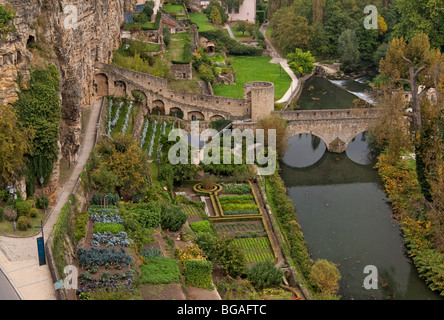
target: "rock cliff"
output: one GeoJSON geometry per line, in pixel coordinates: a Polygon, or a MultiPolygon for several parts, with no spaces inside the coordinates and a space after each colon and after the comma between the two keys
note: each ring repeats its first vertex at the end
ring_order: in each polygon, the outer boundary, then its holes
{"type": "Polygon", "coordinates": [[[62,119],[60,127],[60,144],[61,156],[72,162],[76,160],[80,145],[82,107],[90,105],[94,91],[93,83],[94,75],[94,61],[110,62],[113,50],[120,45],[120,28],[124,21],[124,13],[133,10],[137,0],[16,0],[0,0],[0,5],[14,9],[16,13],[13,22],[16,30],[8,33],[4,39],[0,39],[0,104],[12,103],[16,100],[19,83],[25,83],[29,76],[31,67],[48,64],[56,64],[59,70],[62,113],[62,119]]]}

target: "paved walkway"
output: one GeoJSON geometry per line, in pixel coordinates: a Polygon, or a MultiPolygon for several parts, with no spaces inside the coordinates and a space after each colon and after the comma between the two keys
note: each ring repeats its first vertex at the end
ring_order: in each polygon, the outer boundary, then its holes
{"type": "Polygon", "coordinates": [[[279,63],[284,70],[285,70],[292,80],[290,87],[284,95],[280,100],[276,101],[278,103],[287,103],[292,98],[293,92],[297,89],[299,84],[299,80],[289,66],[287,60],[281,56],[273,46],[270,41],[266,36],[266,31],[268,24],[266,23],[261,25],[260,30],[266,40],[267,46],[270,51],[272,59],[269,61],[272,63],[279,63]]]}
{"type": "MultiPolygon", "coordinates": [[[[48,265],[39,266],[37,246],[37,238],[41,236],[41,232],[33,237],[19,238],[0,236],[0,272],[4,272],[6,277],[11,283],[23,300],[55,300],[56,296],[52,277],[48,265]]],[[[79,153],[79,158],[75,167],[69,179],[59,194],[58,201],[51,211],[44,225],[44,235],[46,240],[51,235],[61,209],[66,202],[73,191],[79,176],[83,169],[95,144],[96,130],[102,99],[93,103],[90,118],[85,133],[85,137],[79,153]]]]}

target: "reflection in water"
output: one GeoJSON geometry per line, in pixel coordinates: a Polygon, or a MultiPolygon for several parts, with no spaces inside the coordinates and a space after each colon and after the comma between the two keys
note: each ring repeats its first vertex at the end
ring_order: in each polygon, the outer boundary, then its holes
{"type": "Polygon", "coordinates": [[[415,268],[405,253],[405,249],[399,226],[393,219],[391,210],[384,193],[377,172],[373,168],[374,160],[370,158],[366,134],[360,134],[350,143],[346,153],[334,154],[326,151],[322,141],[317,147],[317,141],[308,134],[289,138],[289,147],[281,164],[281,175],[286,185],[288,193],[294,204],[309,248],[314,260],[323,258],[337,264],[342,276],[339,293],[343,299],[440,299],[439,295],[433,293],[419,277],[415,268]],[[362,286],[366,276],[363,272],[365,265],[375,265],[378,271],[378,289],[367,290],[362,286]]]}
{"type": "Polygon", "coordinates": [[[324,155],[326,148],[325,143],[319,138],[310,134],[301,134],[294,136],[290,137],[287,142],[288,144],[287,152],[285,154],[283,158],[283,162],[288,165],[292,167],[296,167],[300,168],[305,167],[312,165],[320,159],[324,155]]]}

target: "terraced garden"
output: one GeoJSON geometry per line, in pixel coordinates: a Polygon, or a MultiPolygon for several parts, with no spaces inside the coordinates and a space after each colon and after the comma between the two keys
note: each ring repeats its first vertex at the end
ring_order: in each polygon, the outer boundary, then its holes
{"type": "Polygon", "coordinates": [[[175,124],[167,122],[165,119],[161,118],[148,116],[145,119],[142,129],[140,143],[140,148],[148,152],[149,157],[152,159],[156,159],[160,158],[162,147],[160,140],[162,135],[168,135],[171,130],[175,129],[175,124]]]}
{"type": "Polygon", "coordinates": [[[113,136],[117,133],[128,134],[128,135],[132,134],[134,125],[139,111],[139,107],[132,101],[120,100],[122,99],[117,100],[109,99],[108,104],[107,125],[106,127],[108,136],[113,136]]]}

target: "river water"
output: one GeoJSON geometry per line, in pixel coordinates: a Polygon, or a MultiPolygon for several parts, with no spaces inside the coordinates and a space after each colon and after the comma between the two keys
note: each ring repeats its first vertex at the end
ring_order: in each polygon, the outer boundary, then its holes
{"type": "MultiPolygon", "coordinates": [[[[412,299],[419,300],[443,299],[438,295],[431,291],[419,276],[411,260],[407,256],[399,225],[393,218],[391,209],[388,203],[378,174],[374,167],[375,159],[369,150],[367,133],[363,133],[357,136],[349,145],[345,153],[337,154],[328,152],[324,143],[318,138],[309,134],[302,134],[289,138],[287,151],[281,162],[281,175],[286,185],[288,194],[295,207],[311,254],[313,259],[326,259],[336,264],[341,274],[339,295],[345,300],[357,299],[364,300],[370,299],[383,300],[389,299],[400,300],[412,299]],[[377,289],[364,289],[364,282],[369,273],[363,270],[368,265],[375,266],[377,272],[370,272],[377,280],[377,289]]],[[[348,92],[333,84],[335,88],[331,101],[338,96],[345,96],[343,91],[348,92]]],[[[330,83],[324,83],[325,88],[330,83]]]]}

